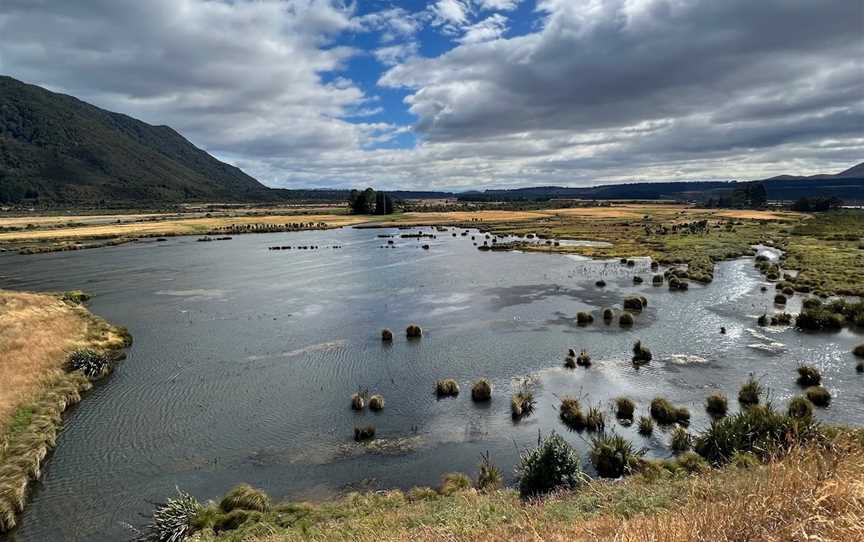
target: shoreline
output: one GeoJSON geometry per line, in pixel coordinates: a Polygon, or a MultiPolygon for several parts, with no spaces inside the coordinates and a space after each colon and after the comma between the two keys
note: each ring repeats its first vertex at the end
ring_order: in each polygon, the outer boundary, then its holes
{"type": "MultiPolygon", "coordinates": [[[[63,414],[69,407],[80,402],[84,393],[91,389],[95,383],[109,373],[115,363],[126,357],[122,350],[131,345],[132,339],[128,332],[89,312],[82,304],[88,297],[79,291],[62,294],[41,294],[0,290],[0,323],[7,325],[12,318],[25,319],[16,323],[32,333],[42,332],[50,336],[50,330],[32,328],[39,323],[27,322],[26,318],[43,313],[63,313],[63,317],[77,322],[80,332],[77,337],[57,338],[66,342],[62,357],[53,351],[28,390],[21,390],[23,401],[7,404],[14,406],[14,413],[6,419],[0,418],[0,513],[0,533],[12,530],[17,524],[17,517],[27,505],[31,483],[41,477],[41,467],[50,455],[63,424],[63,414]],[[104,373],[89,377],[79,370],[67,372],[64,367],[69,354],[68,349],[76,351],[90,349],[103,355],[107,363],[104,373]],[[13,307],[21,300],[29,304],[26,311],[18,311],[13,307]]],[[[17,359],[14,351],[6,361],[6,371],[16,364],[23,368],[28,361],[17,359]]]]}

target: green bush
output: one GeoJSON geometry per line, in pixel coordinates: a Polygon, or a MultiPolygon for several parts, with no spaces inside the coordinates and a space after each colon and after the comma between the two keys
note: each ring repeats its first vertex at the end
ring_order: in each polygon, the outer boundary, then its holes
{"type": "Polygon", "coordinates": [[[442,483],[440,489],[440,493],[445,496],[471,489],[472,485],[471,479],[466,474],[455,472],[445,474],[442,478],[442,483]]]}
{"type": "Polygon", "coordinates": [[[642,416],[639,420],[638,425],[638,431],[641,435],[645,436],[649,436],[653,433],[654,425],[653,420],[649,417],[642,416]]]}
{"type": "Polygon", "coordinates": [[[584,483],[586,479],[580,468],[578,453],[558,434],[552,432],[535,448],[522,453],[516,471],[520,496],[526,498],[542,495],[557,489],[574,489],[584,483]]]}
{"type": "Polygon", "coordinates": [[[728,407],[728,400],[726,396],[720,393],[715,393],[706,397],[706,411],[713,416],[723,416],[727,413],[728,407]]]}
{"type": "Polygon", "coordinates": [[[213,518],[212,528],[215,533],[219,533],[238,529],[247,522],[258,520],[263,516],[260,512],[238,509],[225,514],[219,514],[213,518]]]}
{"type": "Polygon", "coordinates": [[[492,387],[489,381],[485,379],[481,379],[474,383],[471,392],[472,400],[476,402],[482,402],[491,400],[492,387]]]}
{"type": "Polygon", "coordinates": [[[635,408],[635,403],[631,399],[624,397],[620,397],[615,400],[616,408],[616,417],[619,419],[632,421],[633,419],[635,408]]]}
{"type": "Polygon", "coordinates": [[[673,460],[669,462],[671,469],[676,472],[683,472],[689,474],[701,474],[707,472],[710,468],[710,467],[706,460],[696,453],[692,451],[684,451],[673,460]]]}
{"type": "Polygon", "coordinates": [[[674,429],[672,433],[671,443],[671,447],[674,452],[679,453],[687,451],[692,447],[692,437],[685,429],[679,426],[674,429]]]}
{"type": "Polygon", "coordinates": [[[140,534],[134,542],[175,542],[188,539],[196,530],[194,525],[203,507],[195,498],[188,494],[178,490],[178,496],[174,498],[169,498],[165,503],[157,505],[152,515],[150,522],[140,530],[140,534]]]}
{"type": "Polygon", "coordinates": [[[488,450],[485,454],[481,454],[481,463],[479,467],[478,477],[476,485],[477,489],[483,491],[493,491],[499,489],[503,486],[503,476],[501,472],[491,461],[488,450]]]}
{"type": "Polygon", "coordinates": [[[811,366],[805,366],[801,366],[797,369],[799,376],[797,380],[798,384],[805,387],[814,386],[818,386],[821,382],[821,375],[817,369],[811,366]]]}
{"type": "Polygon", "coordinates": [[[634,449],[633,445],[628,440],[617,434],[608,434],[593,438],[591,443],[590,458],[592,464],[599,475],[606,478],[617,478],[635,471],[639,465],[644,451],[634,449]]]}
{"type": "Polygon", "coordinates": [[[738,397],[739,403],[743,406],[747,407],[759,404],[760,398],[764,391],[760,383],[759,383],[752,374],[744,385],[743,384],[739,392],[738,397]]]}
{"type": "Polygon", "coordinates": [[[443,380],[439,380],[436,384],[436,394],[439,398],[446,397],[451,397],[459,395],[459,387],[455,380],[451,379],[445,379],[443,380]]]}
{"type": "Polygon", "coordinates": [[[581,411],[581,407],[577,399],[569,398],[564,398],[559,408],[559,417],[564,424],[570,429],[580,431],[584,429],[586,425],[586,421],[581,411]]]}
{"type": "Polygon", "coordinates": [[[805,395],[810,402],[817,406],[826,407],[830,404],[831,396],[827,389],[821,386],[814,386],[806,389],[805,395]]]}
{"type": "Polygon", "coordinates": [[[678,423],[685,426],[689,425],[690,415],[688,410],[683,407],[675,407],[667,399],[658,397],[652,400],[650,407],[651,416],[659,423],[667,425],[678,423]]]}
{"type": "Polygon", "coordinates": [[[269,510],[271,505],[269,497],[263,492],[247,484],[240,484],[231,489],[223,498],[218,505],[221,511],[227,513],[236,509],[254,511],[265,512],[269,510]]]}
{"type": "Polygon", "coordinates": [[[797,396],[792,398],[787,408],[787,415],[792,418],[807,420],[811,419],[813,415],[813,405],[805,396],[797,396]]]}

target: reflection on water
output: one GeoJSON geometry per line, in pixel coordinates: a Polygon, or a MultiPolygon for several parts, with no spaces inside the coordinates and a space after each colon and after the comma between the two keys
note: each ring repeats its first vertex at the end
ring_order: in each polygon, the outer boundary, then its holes
{"type": "MultiPolygon", "coordinates": [[[[322,498],[345,489],[436,485],[444,472],[474,472],[486,449],[505,473],[512,473],[518,448],[535,444],[538,431],[565,430],[556,418],[560,397],[573,396],[611,411],[613,399],[624,394],[636,401],[641,416],[654,396],[663,395],[692,409],[694,431],[709,423],[702,406],[705,396],[718,389],[732,396],[751,372],[761,379],[778,405],[796,393],[795,368],[805,362],[819,367],[835,401],[818,415],[826,420],[864,423],[864,387],[849,350],[863,338],[849,330],[832,334],[802,334],[788,327],[756,328],[755,317],[773,308],[773,287],[760,293],[761,279],[749,259],[719,264],[713,284],[681,293],[650,285],[650,259],[636,259],[633,266],[557,255],[477,251],[469,236],[439,234],[436,240],[393,238],[395,249],[381,250],[380,230],[342,230],[238,236],[224,243],[196,243],[193,238],[104,249],[32,256],[0,255],[1,287],[50,291],[80,289],[94,293],[91,310],[130,329],[136,339],[128,357],[106,383],[95,388],[79,408],[73,409],[14,540],[116,541],[127,538],[123,526],[180,486],[202,499],[216,498],[239,481],[261,486],[278,498],[322,498]],[[602,323],[603,307],[620,309],[624,296],[645,294],[650,303],[630,330],[602,323]],[[528,377],[538,399],[536,414],[515,424],[509,415],[509,395],[528,377]],[[350,411],[349,396],[360,388],[384,394],[387,407],[380,413],[350,411]],[[470,401],[470,384],[483,376],[493,383],[493,400],[480,408],[470,401]],[[564,356],[570,347],[590,352],[594,364],[588,369],[564,370],[564,356]],[[458,398],[438,401],[433,394],[436,379],[455,378],[463,391],[458,398]],[[351,441],[354,424],[374,424],[381,442],[358,447],[351,441]],[[654,351],[654,361],[637,369],[630,362],[630,347],[638,338],[654,351]],[[267,251],[268,245],[342,245],[339,251],[267,251]],[[409,322],[423,326],[423,339],[409,342],[401,332],[409,322]],[[596,322],[580,328],[574,318],[578,311],[592,311],[596,322]],[[397,333],[392,345],[381,344],[379,331],[386,326],[397,333]],[[647,280],[634,286],[634,273],[647,280]]],[[[643,439],[634,428],[611,423],[612,428],[656,456],[668,455],[666,433],[643,439]]],[[[582,435],[565,432],[565,437],[584,454],[587,447],[582,435]]]]}

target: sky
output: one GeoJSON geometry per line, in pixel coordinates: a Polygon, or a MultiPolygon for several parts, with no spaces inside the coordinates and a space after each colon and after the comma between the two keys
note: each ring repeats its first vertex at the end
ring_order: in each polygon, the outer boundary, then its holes
{"type": "Polygon", "coordinates": [[[151,123],[175,128],[195,144],[271,186],[298,188],[372,186],[379,189],[461,190],[545,185],[584,186],[611,182],[766,178],[774,175],[837,172],[864,160],[864,0],[16,0],[0,0],[0,72],[151,123]]]}

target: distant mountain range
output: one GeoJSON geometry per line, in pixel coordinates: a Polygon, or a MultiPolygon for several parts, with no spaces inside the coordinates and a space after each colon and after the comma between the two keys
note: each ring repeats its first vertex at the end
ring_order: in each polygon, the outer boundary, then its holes
{"type": "MultiPolygon", "coordinates": [[[[0,76],[0,204],[18,203],[58,206],[150,207],[181,202],[275,202],[289,200],[346,200],[350,191],[341,189],[309,190],[270,189],[238,168],[222,162],[194,145],[168,126],[153,126],[125,115],[104,110],[67,95],[60,94],[4,76],[0,76]]],[[[390,192],[394,197],[402,199],[426,199],[455,198],[472,201],[515,201],[569,198],[588,199],[663,199],[703,201],[730,193],[743,183],[711,181],[686,181],[682,182],[641,182],[578,188],[552,186],[463,192],[413,191],[390,192]]],[[[793,200],[805,196],[834,196],[847,201],[864,201],[864,162],[838,174],[803,177],[786,175],[755,182],[764,182],[770,200],[793,200]]]]}

